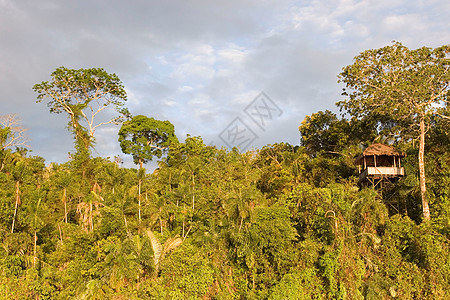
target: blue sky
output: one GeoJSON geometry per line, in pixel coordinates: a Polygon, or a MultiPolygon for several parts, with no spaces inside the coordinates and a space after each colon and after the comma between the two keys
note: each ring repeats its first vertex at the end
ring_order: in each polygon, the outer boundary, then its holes
{"type": "MultiPolygon", "coordinates": [[[[98,1],[0,0],[0,114],[17,113],[22,119],[23,126],[27,128],[32,154],[44,157],[48,163],[67,161],[68,152],[73,151],[73,140],[66,128],[67,116],[50,114],[45,104],[36,104],[32,85],[48,79],[52,71],[61,66],[72,68],[100,67],[119,76],[125,85],[128,95],[127,105],[133,115],[142,114],[173,123],[181,141],[188,134],[201,136],[206,144],[225,145],[218,135],[238,116],[257,136],[248,149],[278,142],[299,143],[298,126],[306,115],[325,109],[335,110],[334,103],[340,100],[341,85],[337,83],[337,76],[343,67],[352,63],[352,58],[367,49],[380,48],[396,40],[412,49],[424,46],[435,47],[450,43],[450,2],[446,0],[400,0],[270,1],[243,0],[213,1],[204,0],[190,1],[98,1]],[[270,120],[262,131],[243,111],[262,91],[281,109],[282,114],[270,120]]],[[[118,126],[100,128],[96,133],[97,143],[94,155],[107,156],[121,155],[129,166],[132,160],[121,153],[117,140],[118,126]]]]}

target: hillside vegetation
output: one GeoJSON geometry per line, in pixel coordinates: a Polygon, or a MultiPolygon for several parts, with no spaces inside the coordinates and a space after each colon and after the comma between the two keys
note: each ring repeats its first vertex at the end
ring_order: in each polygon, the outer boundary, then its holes
{"type": "MultiPolygon", "coordinates": [[[[120,108],[121,117],[125,118],[119,137],[124,152],[133,155],[136,164],[159,158],[158,167],[152,174],[143,169],[123,168],[120,161],[90,156],[90,150],[94,144],[94,125],[82,126],[84,108],[89,107],[89,84],[77,90],[75,97],[87,96],[88,101],[73,103],[52,101],[52,105],[62,113],[71,111],[68,127],[75,139],[75,151],[68,162],[45,164],[43,158],[28,155],[27,149],[12,147],[19,144],[22,131],[7,125],[0,126],[0,299],[450,299],[450,131],[446,101],[425,117],[427,131],[415,131],[417,113],[401,118],[378,111],[363,115],[352,110],[356,98],[339,105],[349,113],[349,120],[329,111],[318,112],[306,117],[300,125],[300,144],[295,146],[284,143],[268,145],[258,150],[240,153],[238,149],[227,150],[205,145],[200,137],[188,136],[182,143],[175,137],[170,122],[139,117],[132,118],[127,111],[120,108]],[[396,183],[383,185],[383,189],[358,188],[358,175],[353,159],[374,141],[393,145],[408,155],[401,161],[407,175],[396,183]]],[[[72,74],[82,77],[85,70],[58,69],[58,78],[72,74]]],[[[44,99],[45,87],[61,96],[47,81],[34,89],[41,88],[40,101],[44,99]]],[[[98,76],[105,76],[106,83],[111,78],[100,69],[95,69],[94,86],[98,88],[98,76]]],[[[115,90],[121,102],[126,95],[115,90]]],[[[123,88],[113,75],[113,85],[123,88]]],[[[393,90],[390,101],[398,95],[393,90]]],[[[84,84],[90,80],[83,77],[84,84]]]]}

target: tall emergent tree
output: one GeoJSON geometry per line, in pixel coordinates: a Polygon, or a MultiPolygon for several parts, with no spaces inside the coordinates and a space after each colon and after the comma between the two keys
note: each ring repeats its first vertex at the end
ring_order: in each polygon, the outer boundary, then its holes
{"type": "Polygon", "coordinates": [[[77,70],[60,67],[55,70],[51,75],[52,80],[39,83],[34,85],[33,90],[38,93],[37,102],[49,98],[48,105],[51,113],[67,113],[69,118],[68,128],[73,131],[76,142],[77,151],[87,154],[94,141],[94,134],[96,129],[100,126],[107,124],[117,124],[121,122],[129,115],[128,111],[124,106],[124,102],[127,98],[126,92],[122,83],[116,74],[109,74],[103,68],[80,69],[77,70]],[[112,117],[104,112],[107,109],[114,109],[119,114],[112,117]],[[104,111],[103,116],[99,114],[104,111]]]}
{"type": "Polygon", "coordinates": [[[161,121],[141,115],[137,115],[130,120],[124,122],[119,132],[119,141],[123,153],[133,155],[134,162],[142,167],[144,163],[152,160],[153,156],[160,158],[162,155],[168,148],[171,143],[178,142],[178,140],[174,132],[174,127],[172,123],[168,121],[161,121]]]}
{"type": "Polygon", "coordinates": [[[418,159],[423,215],[425,220],[430,220],[430,213],[428,201],[426,197],[426,187],[424,158],[426,133],[430,126],[431,118],[436,117],[449,119],[447,112],[450,101],[450,45],[441,46],[435,49],[424,47],[414,50],[409,49],[398,42],[394,42],[393,45],[363,52],[354,58],[354,63],[344,68],[338,79],[347,85],[343,94],[350,98],[337,104],[352,115],[360,118],[371,117],[386,117],[398,124],[397,129],[403,137],[419,139],[419,150],[418,159]]]}

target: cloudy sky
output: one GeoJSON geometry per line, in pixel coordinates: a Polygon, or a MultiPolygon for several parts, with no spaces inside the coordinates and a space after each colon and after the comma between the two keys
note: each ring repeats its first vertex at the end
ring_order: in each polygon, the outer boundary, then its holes
{"type": "MultiPolygon", "coordinates": [[[[73,148],[73,138],[66,128],[67,116],[51,114],[44,103],[36,103],[32,85],[50,79],[50,74],[61,65],[72,69],[100,67],[111,73],[116,73],[125,85],[128,96],[127,106],[133,115],[141,114],[158,119],[171,121],[175,126],[177,135],[181,141],[189,134],[202,137],[206,143],[220,146],[233,146],[238,142],[250,149],[277,142],[299,143],[298,126],[306,115],[325,109],[336,111],[334,103],[341,99],[337,76],[343,67],[352,63],[352,58],[364,50],[383,47],[396,40],[413,49],[424,46],[435,47],[450,43],[450,0],[303,0],[299,1],[277,0],[231,0],[223,1],[201,0],[122,1],[116,0],[39,0],[0,0],[0,115],[14,113],[19,115],[30,139],[29,145],[33,155],[43,156],[47,162],[64,162],[73,148]],[[241,139],[228,133],[252,133],[241,139]]],[[[93,155],[105,157],[120,155],[129,163],[130,159],[121,153],[117,140],[118,126],[100,128],[96,133],[97,144],[93,155]]]]}

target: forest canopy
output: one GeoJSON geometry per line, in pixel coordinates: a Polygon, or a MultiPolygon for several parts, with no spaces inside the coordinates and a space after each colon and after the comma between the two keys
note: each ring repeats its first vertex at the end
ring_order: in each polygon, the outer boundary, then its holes
{"type": "Polygon", "coordinates": [[[39,101],[47,100],[51,112],[66,113],[75,142],[74,155],[65,163],[46,163],[42,157],[29,155],[18,118],[3,116],[0,123],[0,292],[2,298],[33,299],[448,299],[450,295],[450,128],[448,120],[449,73],[448,46],[410,50],[399,43],[390,46],[361,53],[350,66],[344,68],[339,78],[346,86],[347,100],[337,104],[348,115],[340,116],[329,110],[312,113],[299,123],[300,145],[280,143],[245,152],[206,146],[201,137],[187,136],[182,142],[177,138],[172,123],[141,115],[132,117],[125,106],[126,94],[120,78],[101,69],[71,70],[61,66],[52,75],[52,82],[43,82],[34,86],[39,101]],[[369,145],[380,142],[390,145],[407,154],[402,160],[405,176],[380,187],[361,188],[358,184],[359,175],[353,161],[369,145]],[[139,169],[122,167],[121,161],[92,156],[96,124],[84,111],[95,112],[98,107],[109,107],[118,113],[108,123],[121,123],[118,139],[125,155],[132,155],[139,169]],[[158,159],[158,168],[152,173],[144,169],[143,162],[158,159]],[[424,214],[424,198],[429,208],[428,215],[424,214]],[[427,105],[432,99],[439,101],[438,105],[427,105]],[[421,85],[424,81],[435,88],[421,85]]]}

